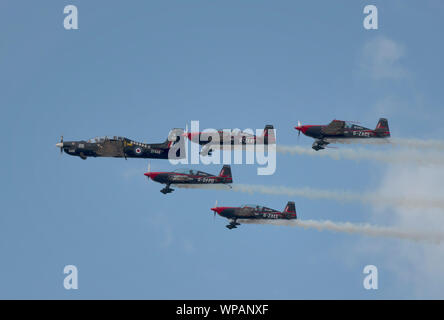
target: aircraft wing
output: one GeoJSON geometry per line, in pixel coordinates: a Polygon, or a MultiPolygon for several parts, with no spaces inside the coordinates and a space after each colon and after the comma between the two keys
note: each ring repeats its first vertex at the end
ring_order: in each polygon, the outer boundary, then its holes
{"type": "Polygon", "coordinates": [[[184,175],[174,175],[176,176],[172,176],[171,179],[173,183],[176,182],[184,182],[193,181],[194,179],[188,176],[184,175]]]}
{"type": "Polygon", "coordinates": [[[180,184],[181,183],[176,184],[175,185],[173,181],[172,186],[179,188],[188,189],[199,189],[218,190],[225,190],[231,188],[233,188],[229,185],[221,184],[196,184],[192,183],[180,184]]]}

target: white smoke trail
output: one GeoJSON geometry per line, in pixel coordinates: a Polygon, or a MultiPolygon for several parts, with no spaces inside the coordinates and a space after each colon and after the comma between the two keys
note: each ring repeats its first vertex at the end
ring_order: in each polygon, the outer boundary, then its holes
{"type": "Polygon", "coordinates": [[[434,152],[425,153],[414,150],[370,150],[362,148],[353,149],[347,148],[343,148],[315,151],[311,148],[307,147],[278,145],[276,148],[277,153],[288,154],[294,155],[294,154],[314,156],[327,157],[337,160],[345,159],[352,160],[368,160],[389,163],[415,163],[421,165],[427,165],[444,166],[444,155],[434,152]]]}
{"type": "Polygon", "coordinates": [[[413,139],[391,138],[389,139],[390,143],[396,146],[399,146],[413,148],[430,149],[442,151],[444,150],[444,141],[430,139],[430,140],[413,139]]]}
{"type": "Polygon", "coordinates": [[[357,140],[355,139],[337,139],[331,142],[333,143],[346,144],[376,145],[389,145],[395,147],[403,147],[417,149],[431,149],[439,151],[444,151],[444,141],[440,140],[435,140],[431,139],[427,140],[418,139],[396,138],[366,138],[357,140]]]}
{"type": "Polygon", "coordinates": [[[316,199],[331,200],[343,202],[360,202],[364,204],[381,205],[387,205],[395,207],[414,208],[435,208],[444,210],[444,198],[442,197],[437,198],[429,197],[417,197],[409,196],[399,197],[392,195],[391,196],[378,193],[355,193],[347,191],[335,191],[305,187],[298,188],[294,187],[258,185],[237,184],[232,187],[233,191],[252,194],[256,193],[272,195],[284,195],[292,197],[295,196],[311,199],[316,199]]]}
{"type": "Polygon", "coordinates": [[[247,224],[267,224],[279,226],[287,226],[307,228],[313,228],[320,231],[325,230],[329,230],[335,232],[341,232],[355,234],[361,234],[376,237],[388,237],[418,241],[425,241],[440,244],[444,239],[444,233],[438,233],[422,232],[410,230],[405,230],[393,227],[384,227],[367,224],[355,224],[348,222],[338,223],[327,220],[315,221],[317,220],[255,220],[239,219],[237,222],[247,224]]]}

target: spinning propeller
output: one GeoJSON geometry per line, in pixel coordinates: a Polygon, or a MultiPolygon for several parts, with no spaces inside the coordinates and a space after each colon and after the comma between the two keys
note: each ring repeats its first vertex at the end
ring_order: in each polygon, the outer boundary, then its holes
{"type": "MultiPolygon", "coordinates": [[[[298,119],[298,128],[300,128],[301,127],[301,123],[298,119]]],[[[301,131],[302,130],[298,130],[298,138],[299,138],[301,131]]]]}
{"type": "Polygon", "coordinates": [[[148,162],[148,166],[147,171],[148,175],[145,174],[145,175],[147,178],[149,182],[150,178],[149,174],[151,171],[151,164],[149,160],[148,162]]]}
{"type": "MultiPolygon", "coordinates": [[[[216,214],[216,210],[213,210],[214,213],[213,218],[213,222],[215,220],[216,214]]],[[[217,208],[218,201],[216,199],[214,208],[217,208]]]]}
{"type": "Polygon", "coordinates": [[[62,135],[59,143],[55,144],[57,145],[55,146],[60,148],[60,153],[63,154],[63,135],[62,135]]]}
{"type": "Polygon", "coordinates": [[[186,123],[185,129],[182,135],[182,136],[187,137],[188,137],[188,123],[186,123]]]}

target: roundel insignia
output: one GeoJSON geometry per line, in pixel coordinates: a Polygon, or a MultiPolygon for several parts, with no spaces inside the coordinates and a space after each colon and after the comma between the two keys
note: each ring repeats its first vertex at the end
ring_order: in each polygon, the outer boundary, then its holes
{"type": "Polygon", "coordinates": [[[136,148],[135,151],[137,154],[140,154],[142,150],[140,149],[142,148],[136,148]]]}

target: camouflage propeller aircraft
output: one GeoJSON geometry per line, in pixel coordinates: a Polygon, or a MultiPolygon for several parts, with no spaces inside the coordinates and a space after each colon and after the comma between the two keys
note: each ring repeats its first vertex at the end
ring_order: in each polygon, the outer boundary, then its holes
{"type": "Polygon", "coordinates": [[[166,141],[162,143],[150,144],[139,142],[123,137],[116,136],[110,137],[99,137],[87,140],[73,141],[64,141],[62,135],[60,142],[55,145],[60,148],[61,153],[65,152],[70,155],[79,157],[84,160],[90,157],[102,157],[131,158],[143,158],[166,159],[180,159],[185,158],[185,148],[179,148],[179,143],[183,134],[183,129],[173,129],[170,133],[166,141]],[[180,150],[183,150],[182,155],[180,150]]]}

